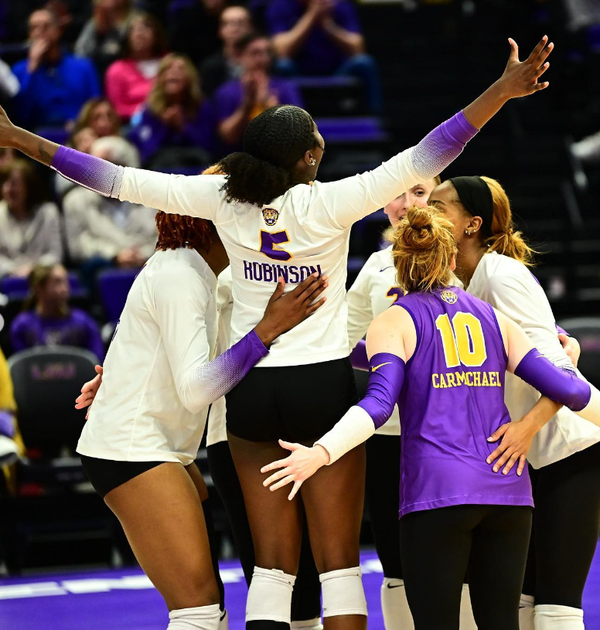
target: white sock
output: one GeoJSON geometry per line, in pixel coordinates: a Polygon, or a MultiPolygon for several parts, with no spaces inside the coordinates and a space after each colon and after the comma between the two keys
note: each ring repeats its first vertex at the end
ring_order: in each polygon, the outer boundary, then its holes
{"type": "Polygon", "coordinates": [[[229,621],[227,610],[223,610],[221,614],[219,625],[219,630],[229,630],[229,625],[228,621],[229,621]]]}
{"type": "Polygon", "coordinates": [[[310,620],[298,621],[293,621],[291,624],[291,630],[323,630],[323,627],[321,623],[321,619],[322,618],[318,617],[310,620]]]}
{"type": "Polygon", "coordinates": [[[583,619],[583,609],[557,605],[536,605],[534,609],[534,614],[535,630],[585,630],[583,619]]]}
{"type": "Polygon", "coordinates": [[[519,606],[519,626],[520,630],[534,630],[534,598],[533,596],[521,594],[519,606]]]}
{"type": "Polygon", "coordinates": [[[468,584],[463,584],[461,596],[460,615],[460,630],[477,630],[477,626],[473,614],[470,597],[470,592],[468,584]]]}
{"type": "Polygon", "coordinates": [[[406,596],[404,580],[400,579],[384,577],[381,589],[381,603],[385,627],[386,630],[414,630],[414,624],[406,596]]]}
{"type": "Polygon", "coordinates": [[[170,622],[166,630],[219,630],[219,623],[221,615],[220,606],[217,604],[207,606],[174,610],[169,613],[170,622]]]}

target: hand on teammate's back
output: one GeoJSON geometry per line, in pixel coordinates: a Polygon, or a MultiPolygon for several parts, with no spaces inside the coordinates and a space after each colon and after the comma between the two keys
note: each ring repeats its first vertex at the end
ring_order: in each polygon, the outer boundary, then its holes
{"type": "Polygon", "coordinates": [[[280,335],[292,329],[311,315],[324,304],[326,298],[317,299],[328,286],[327,276],[320,276],[316,272],[301,283],[292,291],[284,295],[285,284],[282,278],[278,279],[277,286],[267,305],[263,317],[254,330],[263,343],[267,347],[280,335]]]}

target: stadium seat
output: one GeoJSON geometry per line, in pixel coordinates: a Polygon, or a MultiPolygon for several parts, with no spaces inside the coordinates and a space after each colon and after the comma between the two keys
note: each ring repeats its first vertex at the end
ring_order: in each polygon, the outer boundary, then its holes
{"type": "Polygon", "coordinates": [[[596,317],[583,317],[579,318],[564,319],[558,324],[567,331],[572,336],[578,340],[581,346],[581,355],[578,365],[579,369],[586,378],[598,388],[600,388],[600,318],[596,317]]]}
{"type": "MultiPolygon", "coordinates": [[[[4,294],[11,300],[23,300],[28,296],[29,288],[27,278],[23,277],[8,277],[3,278],[0,282],[0,293],[4,294]]],[[[71,272],[68,274],[70,286],[72,296],[80,296],[85,295],[86,291],[82,284],[78,274],[71,272]]]]}
{"type": "Polygon", "coordinates": [[[390,141],[389,134],[382,129],[380,120],[376,117],[363,116],[359,117],[325,118],[320,118],[316,120],[320,132],[328,143],[377,143],[390,141]]]}
{"type": "Polygon", "coordinates": [[[130,270],[110,269],[102,272],[98,278],[98,283],[102,304],[106,317],[112,325],[117,323],[126,301],[128,293],[139,270],[130,270]]]}

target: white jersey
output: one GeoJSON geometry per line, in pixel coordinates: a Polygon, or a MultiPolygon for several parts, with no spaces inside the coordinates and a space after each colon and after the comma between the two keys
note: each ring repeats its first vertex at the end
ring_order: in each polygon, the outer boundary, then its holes
{"type": "Polygon", "coordinates": [[[224,190],[225,176],[177,176],[128,168],[124,170],[118,198],[174,213],[205,218],[214,223],[230,258],[233,283],[232,343],[236,343],[259,322],[279,276],[284,277],[288,291],[315,271],[329,276],[329,286],[325,293],[327,301],[314,315],[276,340],[271,347],[269,355],[257,366],[280,366],[301,365],[340,359],[349,355],[345,290],[350,229],[354,222],[377,210],[423,179],[412,164],[412,148],[399,154],[372,171],[335,182],[295,186],[263,208],[241,203],[228,203],[224,190]]]}
{"type": "Polygon", "coordinates": [[[217,279],[205,261],[194,249],[158,251],[149,260],[133,284],[104,364],[103,381],[92,406],[77,448],[80,455],[120,461],[152,461],[179,462],[186,466],[195,460],[206,423],[206,401],[204,393],[195,385],[194,374],[213,357],[217,336],[216,293],[217,279]]]}
{"type": "MultiPolygon", "coordinates": [[[[232,284],[231,268],[227,267],[218,277],[217,300],[218,322],[217,354],[223,353],[230,347],[231,329],[231,319],[233,307],[232,284]]],[[[227,440],[226,419],[226,400],[224,396],[217,400],[211,405],[209,414],[206,443],[210,446],[227,440]]]]}
{"type": "MultiPolygon", "coordinates": [[[[396,273],[392,255],[392,245],[371,255],[359,273],[347,294],[348,314],[348,332],[350,348],[354,348],[359,341],[364,337],[372,321],[381,313],[391,306],[404,293],[397,284],[396,273]]],[[[377,430],[375,434],[390,435],[400,435],[399,410],[395,404],[393,412],[388,421],[377,430]]]]}
{"type": "MultiPolygon", "coordinates": [[[[484,255],[478,265],[466,291],[485,301],[520,325],[540,352],[559,367],[573,367],[558,339],[553,312],[542,287],[525,265],[509,257],[492,252],[484,255]]],[[[600,441],[600,428],[580,418],[564,406],[549,423],[538,432],[534,439],[528,458],[534,468],[539,468],[563,459],[600,441]]],[[[540,396],[539,392],[514,375],[507,373],[505,401],[513,420],[518,420],[535,405],[540,396]]]]}

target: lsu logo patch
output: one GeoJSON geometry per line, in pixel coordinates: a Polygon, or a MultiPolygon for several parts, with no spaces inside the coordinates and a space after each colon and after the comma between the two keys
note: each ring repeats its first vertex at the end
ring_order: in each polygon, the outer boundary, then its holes
{"type": "Polygon", "coordinates": [[[458,298],[456,294],[454,292],[447,290],[443,290],[440,295],[441,299],[450,304],[452,304],[456,303],[458,298]]]}
{"type": "Polygon", "coordinates": [[[273,226],[277,223],[279,216],[279,211],[273,208],[267,208],[262,208],[262,213],[264,221],[267,226],[273,226]]]}

